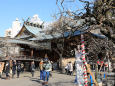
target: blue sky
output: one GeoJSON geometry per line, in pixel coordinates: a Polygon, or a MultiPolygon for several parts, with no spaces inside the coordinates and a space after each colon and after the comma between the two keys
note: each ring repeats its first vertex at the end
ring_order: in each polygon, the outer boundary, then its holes
{"type": "MultiPolygon", "coordinates": [[[[0,0],[0,36],[4,36],[4,34],[5,30],[9,28],[10,26],[11,28],[12,22],[13,21],[17,18],[19,18],[19,19],[21,22],[23,17],[23,19],[27,19],[30,15],[31,18],[34,14],[38,14],[41,20],[46,21],[44,22],[49,22],[53,20],[52,16],[50,15],[52,15],[57,12],[58,12],[58,9],[56,5],[56,0],[0,0]]],[[[77,0],[77,7],[81,8],[82,6],[77,0]]],[[[75,6],[71,4],[71,6],[70,8],[72,9],[77,8],[75,6]]],[[[70,4],[67,4],[67,6],[70,5],[70,4]]]]}

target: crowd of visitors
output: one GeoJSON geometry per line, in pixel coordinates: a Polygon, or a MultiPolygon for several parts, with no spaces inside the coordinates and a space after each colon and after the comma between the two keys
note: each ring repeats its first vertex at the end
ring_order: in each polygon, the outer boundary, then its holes
{"type": "MultiPolygon", "coordinates": [[[[15,78],[16,73],[17,74],[17,78],[21,77],[20,76],[21,71],[23,74],[24,70],[24,64],[20,61],[12,60],[8,60],[4,62],[0,62],[0,79],[3,73],[5,73],[6,77],[6,79],[15,78]]],[[[30,66],[30,70],[32,74],[32,77],[34,77],[35,66],[34,61],[32,61],[30,66]]]]}
{"type": "Polygon", "coordinates": [[[6,74],[6,79],[10,79],[10,72],[12,74],[12,78],[14,78],[16,73],[17,70],[17,78],[21,77],[20,76],[20,72],[22,71],[21,68],[22,70],[21,62],[20,61],[16,62],[16,60],[11,60],[13,61],[10,60],[6,62],[5,66],[5,70],[4,70],[6,74]]]}
{"type": "MultiPolygon", "coordinates": [[[[81,84],[83,86],[84,82],[83,75],[84,71],[83,73],[83,63],[81,58],[82,54],[80,49],[78,48],[79,49],[75,50],[75,58],[76,58],[74,63],[73,64],[70,60],[66,65],[65,68],[67,76],[68,75],[73,75],[73,72],[76,71],[75,84],[79,85],[81,84]]],[[[20,76],[20,73],[24,71],[24,69],[25,65],[20,61],[12,60],[8,60],[7,62],[6,60],[4,67],[3,66],[2,68],[2,63],[5,63],[3,62],[1,63],[0,61],[0,77],[1,77],[3,69],[4,68],[4,71],[6,75],[6,79],[10,79],[11,77],[10,73],[12,70],[12,78],[15,78],[16,73],[17,74],[17,78],[21,77],[20,76]]],[[[47,85],[49,80],[49,77],[52,76],[51,70],[52,72],[53,68],[53,62],[48,59],[48,56],[45,56],[45,58],[42,58],[39,63],[38,66],[39,64],[40,74],[40,80],[44,81],[43,82],[43,85],[47,85]]],[[[101,70],[104,65],[106,69],[107,71],[108,65],[107,61],[105,62],[102,60],[98,60],[97,63],[98,66],[98,70],[101,70]]],[[[36,68],[35,65],[34,60],[30,62],[30,69],[32,76],[33,77],[34,77],[35,69],[36,68]]]]}
{"type": "MultiPolygon", "coordinates": [[[[4,62],[0,62],[0,78],[2,75],[3,70],[6,75],[6,79],[5,77],[6,80],[11,78],[15,78],[16,76],[14,75],[17,75],[17,78],[21,78],[20,77],[21,72],[24,72],[25,65],[20,61],[12,60],[8,60],[4,62]],[[4,67],[2,67],[2,63],[5,63],[4,67]]],[[[44,57],[46,58],[41,59],[38,65],[39,65],[40,73],[40,80],[43,80],[43,84],[45,85],[48,84],[49,78],[49,77],[53,75],[51,74],[52,68],[52,62],[47,58],[49,57],[44,57]]],[[[35,65],[34,61],[31,61],[30,64],[29,68],[32,75],[32,77],[34,77],[35,69],[36,68],[35,65]]]]}

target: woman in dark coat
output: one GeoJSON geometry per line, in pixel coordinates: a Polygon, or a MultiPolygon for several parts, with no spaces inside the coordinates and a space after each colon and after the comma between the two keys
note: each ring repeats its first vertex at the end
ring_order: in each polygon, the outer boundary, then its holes
{"type": "Polygon", "coordinates": [[[5,66],[6,78],[7,79],[11,77],[9,75],[10,71],[10,65],[9,61],[7,61],[5,66]]]}
{"type": "Polygon", "coordinates": [[[31,68],[30,66],[32,77],[34,77],[35,67],[34,61],[31,62],[31,68]]]}
{"type": "Polygon", "coordinates": [[[12,65],[12,78],[14,78],[14,76],[16,73],[16,62],[17,61],[13,60],[12,65]]]}
{"type": "Polygon", "coordinates": [[[21,63],[19,61],[17,64],[17,78],[19,78],[21,70],[21,63]]]}

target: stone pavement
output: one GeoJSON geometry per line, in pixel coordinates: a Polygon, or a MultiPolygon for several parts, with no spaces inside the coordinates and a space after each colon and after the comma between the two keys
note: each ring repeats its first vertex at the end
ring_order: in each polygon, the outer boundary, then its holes
{"type": "MultiPolygon", "coordinates": [[[[37,70],[35,73],[35,77],[31,77],[31,73],[29,72],[22,73],[20,76],[20,78],[16,78],[12,79],[12,77],[10,80],[6,80],[3,78],[4,79],[0,79],[0,86],[42,86],[42,82],[44,81],[39,80],[39,73],[37,70]]],[[[52,78],[51,76],[49,82],[48,86],[76,86],[74,83],[75,76],[65,75],[67,74],[61,74],[58,72],[54,71],[53,73],[52,71],[52,78]]],[[[5,77],[5,75],[2,76],[5,77]]]]}
{"type": "MultiPolygon", "coordinates": [[[[39,74],[40,76],[39,71],[36,71],[35,73],[35,77],[31,77],[31,73],[29,72],[22,73],[20,76],[20,78],[16,78],[12,79],[12,78],[9,80],[5,80],[5,75],[4,73],[1,80],[0,78],[0,86],[43,86],[42,83],[43,81],[40,80],[39,77],[40,79],[39,74]]],[[[60,72],[54,71],[52,73],[52,77],[50,77],[48,86],[76,86],[74,83],[75,75],[72,76],[64,74],[60,74],[60,72]]],[[[115,73],[110,73],[108,74],[107,75],[107,80],[103,80],[103,86],[115,86],[113,85],[115,82],[114,83],[115,80],[115,73]]]]}

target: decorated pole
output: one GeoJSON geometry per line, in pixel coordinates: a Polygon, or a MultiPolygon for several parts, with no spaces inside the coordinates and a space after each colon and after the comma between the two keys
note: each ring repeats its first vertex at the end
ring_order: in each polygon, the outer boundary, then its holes
{"type": "Polygon", "coordinates": [[[87,83],[87,72],[86,67],[87,63],[85,57],[85,52],[84,39],[83,35],[81,35],[81,44],[82,56],[83,63],[84,75],[84,81],[85,85],[83,86],[88,86],[87,83]]]}
{"type": "Polygon", "coordinates": [[[86,61],[85,56],[85,51],[84,38],[83,34],[81,34],[81,46],[82,50],[81,48],[82,52],[82,57],[83,63],[84,75],[84,79],[85,85],[83,86],[88,86],[87,81],[87,71],[88,69],[88,71],[92,77],[94,82],[96,86],[98,86],[98,83],[97,83],[93,74],[91,71],[90,67],[89,66],[86,61]],[[86,69],[87,67],[87,70],[86,69]]]}

